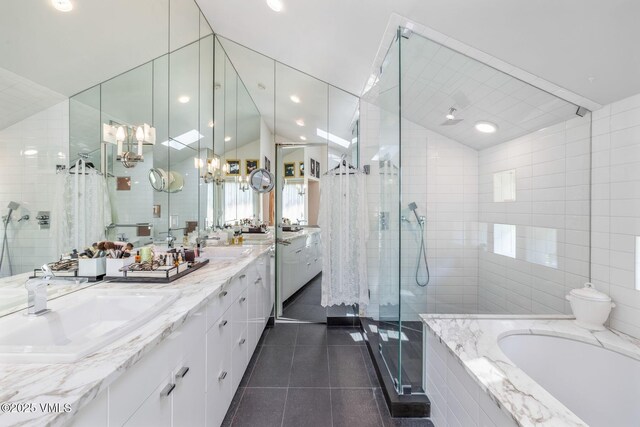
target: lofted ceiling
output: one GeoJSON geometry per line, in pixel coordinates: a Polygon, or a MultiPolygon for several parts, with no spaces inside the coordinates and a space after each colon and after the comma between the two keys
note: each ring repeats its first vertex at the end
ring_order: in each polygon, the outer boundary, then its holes
{"type": "MultiPolygon", "coordinates": [[[[510,140],[573,118],[576,114],[577,106],[449,48],[414,33],[401,40],[402,72],[401,94],[402,104],[402,115],[413,122],[478,150],[510,140]],[[477,122],[490,122],[498,127],[496,133],[481,133],[474,128],[477,122]],[[454,117],[447,118],[448,113],[454,117]]],[[[398,48],[393,48],[388,56],[398,57],[398,48]]],[[[389,84],[397,85],[397,79],[394,73],[389,84]]],[[[384,96],[376,102],[386,108],[384,96]]],[[[381,77],[381,85],[387,79],[386,72],[381,77]]]]}
{"type": "Polygon", "coordinates": [[[634,44],[640,39],[640,26],[636,24],[640,11],[640,2],[632,0],[613,0],[604,2],[597,0],[542,0],[533,2],[522,0],[490,0],[479,2],[464,0],[352,0],[282,0],[285,8],[279,13],[272,11],[263,0],[198,0],[200,7],[217,33],[353,93],[360,94],[369,75],[390,17],[394,12],[466,44],[603,105],[640,92],[640,52],[634,44]]]}

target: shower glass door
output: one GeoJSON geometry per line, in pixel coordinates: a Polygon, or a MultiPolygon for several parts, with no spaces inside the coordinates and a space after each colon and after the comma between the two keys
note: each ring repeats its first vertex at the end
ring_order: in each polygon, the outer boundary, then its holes
{"type": "Polygon", "coordinates": [[[376,84],[377,96],[376,103],[379,108],[379,144],[377,153],[372,158],[371,173],[379,185],[378,238],[378,250],[377,259],[380,260],[378,274],[379,340],[379,348],[396,388],[400,392],[403,383],[401,374],[400,315],[401,311],[400,284],[400,263],[401,257],[400,236],[400,201],[401,176],[400,139],[400,45],[397,38],[391,46],[383,69],[376,84]]]}

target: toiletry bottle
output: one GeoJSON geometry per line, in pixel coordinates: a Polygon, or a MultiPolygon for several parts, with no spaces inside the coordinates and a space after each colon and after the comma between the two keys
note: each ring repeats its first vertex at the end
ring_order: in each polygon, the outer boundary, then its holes
{"type": "Polygon", "coordinates": [[[179,265],[183,263],[184,259],[181,252],[180,252],[178,256],[178,262],[177,264],[179,265]]]}
{"type": "Polygon", "coordinates": [[[135,263],[140,263],[141,260],[140,251],[137,251],[134,259],[135,263]]]}

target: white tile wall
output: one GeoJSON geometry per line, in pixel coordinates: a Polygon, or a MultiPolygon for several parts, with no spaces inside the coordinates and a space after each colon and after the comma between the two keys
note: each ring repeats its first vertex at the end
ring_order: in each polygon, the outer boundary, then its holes
{"type": "MultiPolygon", "coordinates": [[[[394,156],[395,163],[402,162],[402,201],[398,197],[398,174],[392,166],[381,170],[378,160],[371,160],[380,152],[381,133],[393,130],[393,124],[385,123],[387,113],[369,103],[362,101],[360,114],[361,136],[361,164],[371,166],[371,173],[367,178],[370,232],[368,243],[368,274],[371,292],[371,300],[367,315],[378,317],[380,307],[397,315],[398,291],[398,279],[402,287],[402,320],[418,320],[417,313],[477,312],[477,214],[477,200],[478,152],[472,149],[408,121],[402,122],[402,151],[394,156]],[[431,280],[427,288],[416,285],[415,276],[420,244],[420,232],[413,214],[407,207],[410,202],[417,203],[419,215],[427,216],[426,241],[431,280]],[[398,205],[402,203],[402,214],[412,222],[402,224],[401,246],[398,241],[398,205]],[[389,230],[380,230],[379,212],[388,213],[389,230]],[[396,261],[400,249],[402,261],[398,272],[396,261]]],[[[418,278],[424,283],[425,276],[423,262],[418,278]]]]}
{"type": "Polygon", "coordinates": [[[598,289],[610,294],[617,306],[613,309],[610,319],[610,327],[640,338],[640,293],[637,289],[636,279],[639,256],[635,241],[640,234],[640,94],[609,105],[593,113],[593,167],[591,244],[592,280],[598,289]]]}
{"type": "Polygon", "coordinates": [[[425,369],[424,374],[425,390],[431,401],[431,419],[437,427],[457,426],[465,427],[484,426],[497,426],[504,427],[517,425],[511,417],[492,401],[488,394],[482,390],[465,370],[456,357],[452,355],[446,346],[432,332],[426,331],[423,337],[425,369]]]}
{"type": "MultiPolygon", "coordinates": [[[[69,127],[68,110],[68,101],[64,101],[29,117],[0,131],[0,211],[4,216],[7,212],[6,207],[11,200],[20,203],[19,211],[13,213],[13,219],[8,228],[8,240],[14,274],[30,271],[46,262],[56,259],[51,241],[52,235],[51,230],[40,230],[35,219],[38,211],[52,211],[54,190],[51,184],[54,180],[57,164],[67,164],[69,127]],[[23,155],[25,149],[35,149],[39,153],[31,156],[23,155]],[[29,221],[16,222],[24,214],[31,216],[29,221]]],[[[9,274],[6,254],[0,275],[5,276],[9,274]]]]}
{"type": "Polygon", "coordinates": [[[479,311],[492,313],[568,313],[570,309],[564,297],[568,290],[582,285],[589,278],[590,117],[570,120],[479,152],[479,219],[481,226],[479,261],[479,311]],[[496,201],[494,194],[494,174],[512,169],[516,172],[516,201],[496,201]],[[516,232],[515,256],[498,253],[500,236],[494,234],[495,224],[502,224],[497,229],[503,229],[504,225],[515,226],[516,232]]]}

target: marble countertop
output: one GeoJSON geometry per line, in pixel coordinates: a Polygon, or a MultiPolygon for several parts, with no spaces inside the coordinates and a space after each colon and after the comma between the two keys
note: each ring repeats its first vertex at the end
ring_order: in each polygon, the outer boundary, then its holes
{"type": "MultiPolygon", "coordinates": [[[[27,292],[25,286],[26,282],[33,273],[29,272],[14,275],[0,279],[0,317],[19,311],[27,309],[27,292]],[[10,295],[6,294],[10,291],[10,295]],[[8,302],[5,304],[2,302],[8,302]]],[[[85,283],[79,284],[71,283],[68,285],[57,285],[47,287],[47,293],[48,299],[50,300],[90,287],[96,283],[85,283]]]]}
{"type": "MultiPolygon", "coordinates": [[[[224,286],[230,283],[233,277],[243,271],[257,258],[269,249],[269,245],[251,245],[252,252],[245,257],[231,261],[211,260],[209,264],[169,284],[133,283],[117,283],[103,282],[92,285],[92,289],[179,289],[182,295],[169,307],[143,326],[106,347],[71,364],[0,364],[0,402],[31,403],[70,404],[73,409],[72,413],[0,413],[0,426],[53,426],[62,425],[78,410],[90,402],[103,390],[186,321],[193,314],[201,308],[224,286]]],[[[64,301],[64,295],[56,301],[64,301]]],[[[21,316],[20,312],[9,316],[21,316]]]]}
{"type": "Polygon", "coordinates": [[[499,348],[498,341],[501,337],[511,334],[531,334],[563,337],[603,347],[640,360],[640,340],[628,336],[614,330],[590,331],[575,325],[572,316],[551,315],[421,315],[426,331],[435,335],[462,364],[464,368],[483,390],[520,426],[587,426],[584,422],[510,361],[499,348]]]}
{"type": "Polygon", "coordinates": [[[313,234],[320,233],[320,228],[308,227],[298,231],[292,232],[284,231],[280,234],[282,234],[282,240],[287,241],[291,241],[298,238],[303,237],[307,237],[313,234]]]}

